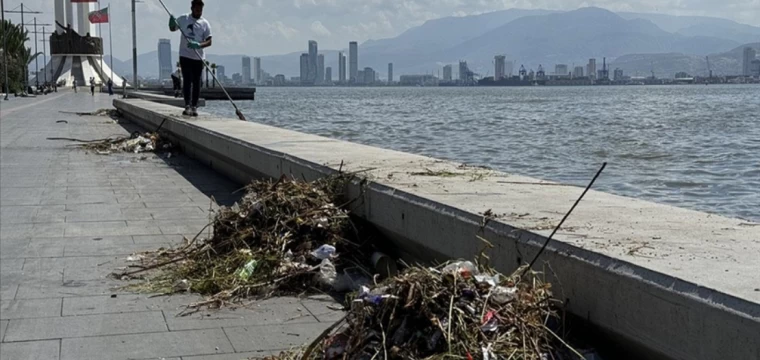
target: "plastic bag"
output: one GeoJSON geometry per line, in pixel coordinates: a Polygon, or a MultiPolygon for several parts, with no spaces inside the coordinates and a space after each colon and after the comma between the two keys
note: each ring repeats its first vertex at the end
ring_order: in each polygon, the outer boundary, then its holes
{"type": "Polygon", "coordinates": [[[243,267],[238,270],[238,275],[240,279],[245,281],[249,279],[250,277],[254,272],[257,264],[257,260],[249,260],[243,267]]]}
{"type": "Polygon", "coordinates": [[[328,259],[333,257],[334,256],[336,252],[336,248],[334,246],[328,245],[322,245],[317,249],[311,252],[311,255],[317,259],[322,260],[328,259]]]}
{"type": "Polygon", "coordinates": [[[442,273],[445,274],[455,275],[457,274],[466,279],[479,274],[477,267],[470,261],[459,261],[450,264],[446,266],[442,269],[442,273]]]}

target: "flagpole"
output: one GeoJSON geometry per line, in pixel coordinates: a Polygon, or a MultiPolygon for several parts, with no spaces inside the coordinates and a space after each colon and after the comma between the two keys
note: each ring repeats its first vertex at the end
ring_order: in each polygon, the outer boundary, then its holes
{"type": "MultiPolygon", "coordinates": [[[[103,87],[105,84],[105,79],[103,79],[104,74],[103,67],[103,45],[102,47],[103,41],[102,30],[101,26],[102,22],[98,22],[98,30],[99,36],[101,40],[101,51],[100,72],[99,76],[101,77],[101,92],[103,87]]],[[[101,10],[101,7],[100,0],[98,0],[98,10],[101,10]]]]}
{"type": "MultiPolygon", "coordinates": [[[[112,36],[112,29],[111,25],[110,12],[109,15],[109,22],[108,20],[109,26],[109,36],[110,58],[111,62],[110,66],[111,74],[110,78],[112,82],[113,80],[113,57],[112,36]]],[[[110,4],[111,6],[110,2],[108,6],[109,8],[109,13],[110,11],[110,4]]]]}

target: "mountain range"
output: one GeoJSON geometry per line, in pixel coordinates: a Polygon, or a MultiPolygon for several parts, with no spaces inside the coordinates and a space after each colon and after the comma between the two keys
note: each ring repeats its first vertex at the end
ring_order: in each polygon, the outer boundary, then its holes
{"type": "MultiPolygon", "coordinates": [[[[708,17],[686,17],[658,14],[628,13],[614,13],[605,9],[590,7],[567,12],[513,9],[462,17],[449,17],[428,21],[393,38],[367,41],[360,45],[359,56],[360,68],[371,67],[385,76],[388,63],[393,62],[396,76],[406,74],[437,73],[444,64],[455,64],[460,60],[465,60],[473,71],[485,76],[493,73],[493,59],[496,54],[506,55],[508,60],[514,61],[515,72],[523,64],[529,69],[542,65],[551,74],[555,64],[585,65],[589,58],[597,58],[600,67],[603,56],[613,67],[619,67],[629,74],[641,73],[649,75],[653,69],[659,77],[672,77],[676,71],[685,71],[692,74],[706,73],[705,56],[709,56],[714,74],[739,74],[741,67],[741,50],[746,44],[760,41],[760,28],[724,19],[708,17]]],[[[298,75],[300,52],[281,55],[262,56],[262,67],[271,74],[298,75]]],[[[242,71],[241,55],[211,55],[209,61],[225,66],[227,77],[242,71]]],[[[137,57],[141,76],[155,76],[158,72],[157,52],[153,51],[137,57]]],[[[337,77],[337,50],[323,50],[325,65],[333,67],[333,78],[337,77]]],[[[114,71],[123,74],[131,74],[131,60],[121,61],[114,59],[114,71]]]]}

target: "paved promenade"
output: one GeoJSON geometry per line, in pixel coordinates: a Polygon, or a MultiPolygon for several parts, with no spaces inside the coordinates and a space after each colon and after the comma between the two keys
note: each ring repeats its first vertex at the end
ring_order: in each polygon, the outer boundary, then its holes
{"type": "Polygon", "coordinates": [[[241,359],[260,356],[308,342],[341,315],[326,308],[331,302],[325,299],[278,298],[254,304],[245,309],[219,311],[177,317],[183,306],[199,299],[193,296],[153,297],[120,291],[116,287],[124,284],[106,277],[114,270],[126,265],[126,257],[134,252],[179,244],[183,235],[193,237],[208,221],[210,195],[222,203],[235,202],[231,193],[239,187],[196,162],[182,156],[167,159],[150,154],[128,154],[99,156],[71,147],[71,142],[45,140],[49,137],[97,139],[113,135],[126,135],[133,129],[130,124],[117,123],[106,117],[72,115],[60,111],[85,112],[111,107],[111,98],[101,93],[93,97],[83,90],[77,94],[67,91],[31,99],[16,98],[0,104],[0,357],[4,360],[25,359],[241,359]]]}

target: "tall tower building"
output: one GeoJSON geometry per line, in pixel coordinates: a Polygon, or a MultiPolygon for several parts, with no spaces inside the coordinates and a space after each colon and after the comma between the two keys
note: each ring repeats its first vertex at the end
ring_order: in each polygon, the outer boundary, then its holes
{"type": "Polygon", "coordinates": [[[344,84],[346,83],[346,57],[344,53],[343,52],[339,52],[338,57],[338,79],[339,83],[344,84]]]}
{"type": "Polygon", "coordinates": [[[92,37],[96,35],[94,32],[92,25],[89,20],[89,14],[92,10],[91,3],[85,2],[77,3],[77,10],[78,24],[77,31],[81,36],[85,36],[89,33],[92,37]]]}
{"type": "Polygon", "coordinates": [[[301,84],[305,84],[309,83],[309,70],[310,72],[309,54],[307,53],[303,53],[300,58],[300,80],[301,84]]]}
{"type": "Polygon", "coordinates": [[[463,82],[467,82],[469,79],[469,69],[466,61],[460,61],[459,64],[459,80],[463,82]]]}
{"type": "Polygon", "coordinates": [[[443,80],[446,81],[452,81],[452,65],[445,65],[443,68],[443,80]]]}
{"type": "Polygon", "coordinates": [[[503,55],[496,55],[494,61],[495,65],[494,80],[499,80],[505,77],[506,73],[506,57],[503,55]]]}
{"type": "Polygon", "coordinates": [[[590,58],[586,68],[586,73],[589,78],[593,80],[596,79],[597,72],[596,67],[596,59],[594,58],[590,58]]]}
{"type": "Polygon", "coordinates": [[[584,76],[584,70],[582,66],[576,66],[573,71],[573,78],[580,78],[584,76]]]}
{"type": "Polygon", "coordinates": [[[354,41],[349,43],[349,58],[350,56],[349,63],[350,61],[349,70],[349,76],[350,82],[357,82],[358,78],[358,73],[359,69],[358,64],[359,64],[358,59],[358,43],[354,41]]]}
{"type": "Polygon", "coordinates": [[[317,77],[318,46],[317,42],[311,39],[308,43],[309,67],[309,71],[308,80],[312,83],[316,83],[317,77]]]}
{"type": "Polygon", "coordinates": [[[555,75],[560,76],[564,76],[568,75],[568,66],[565,64],[556,64],[555,67],[555,75]]]}
{"type": "Polygon", "coordinates": [[[752,76],[752,63],[755,59],[757,54],[753,48],[749,47],[745,47],[743,53],[743,68],[742,75],[747,76],[752,76]]]}
{"type": "Polygon", "coordinates": [[[246,85],[250,84],[251,80],[251,58],[247,56],[243,56],[242,59],[242,85],[246,85]]]}
{"type": "Polygon", "coordinates": [[[325,83],[330,84],[332,83],[332,68],[330,67],[326,67],[325,70],[325,83]]]}
{"type": "Polygon", "coordinates": [[[388,66],[388,82],[389,84],[393,83],[393,63],[389,63],[388,66]]]}
{"type": "Polygon", "coordinates": [[[261,58],[257,57],[253,57],[253,72],[252,74],[253,78],[253,82],[254,84],[258,84],[263,82],[262,75],[261,62],[261,58]]]}
{"type": "Polygon", "coordinates": [[[320,84],[324,82],[325,78],[324,54],[319,54],[317,57],[317,67],[316,74],[317,74],[315,83],[320,84]]]}
{"type": "Polygon", "coordinates": [[[170,80],[173,70],[173,66],[171,50],[171,41],[168,39],[159,39],[158,44],[159,75],[159,80],[170,80]]]}

